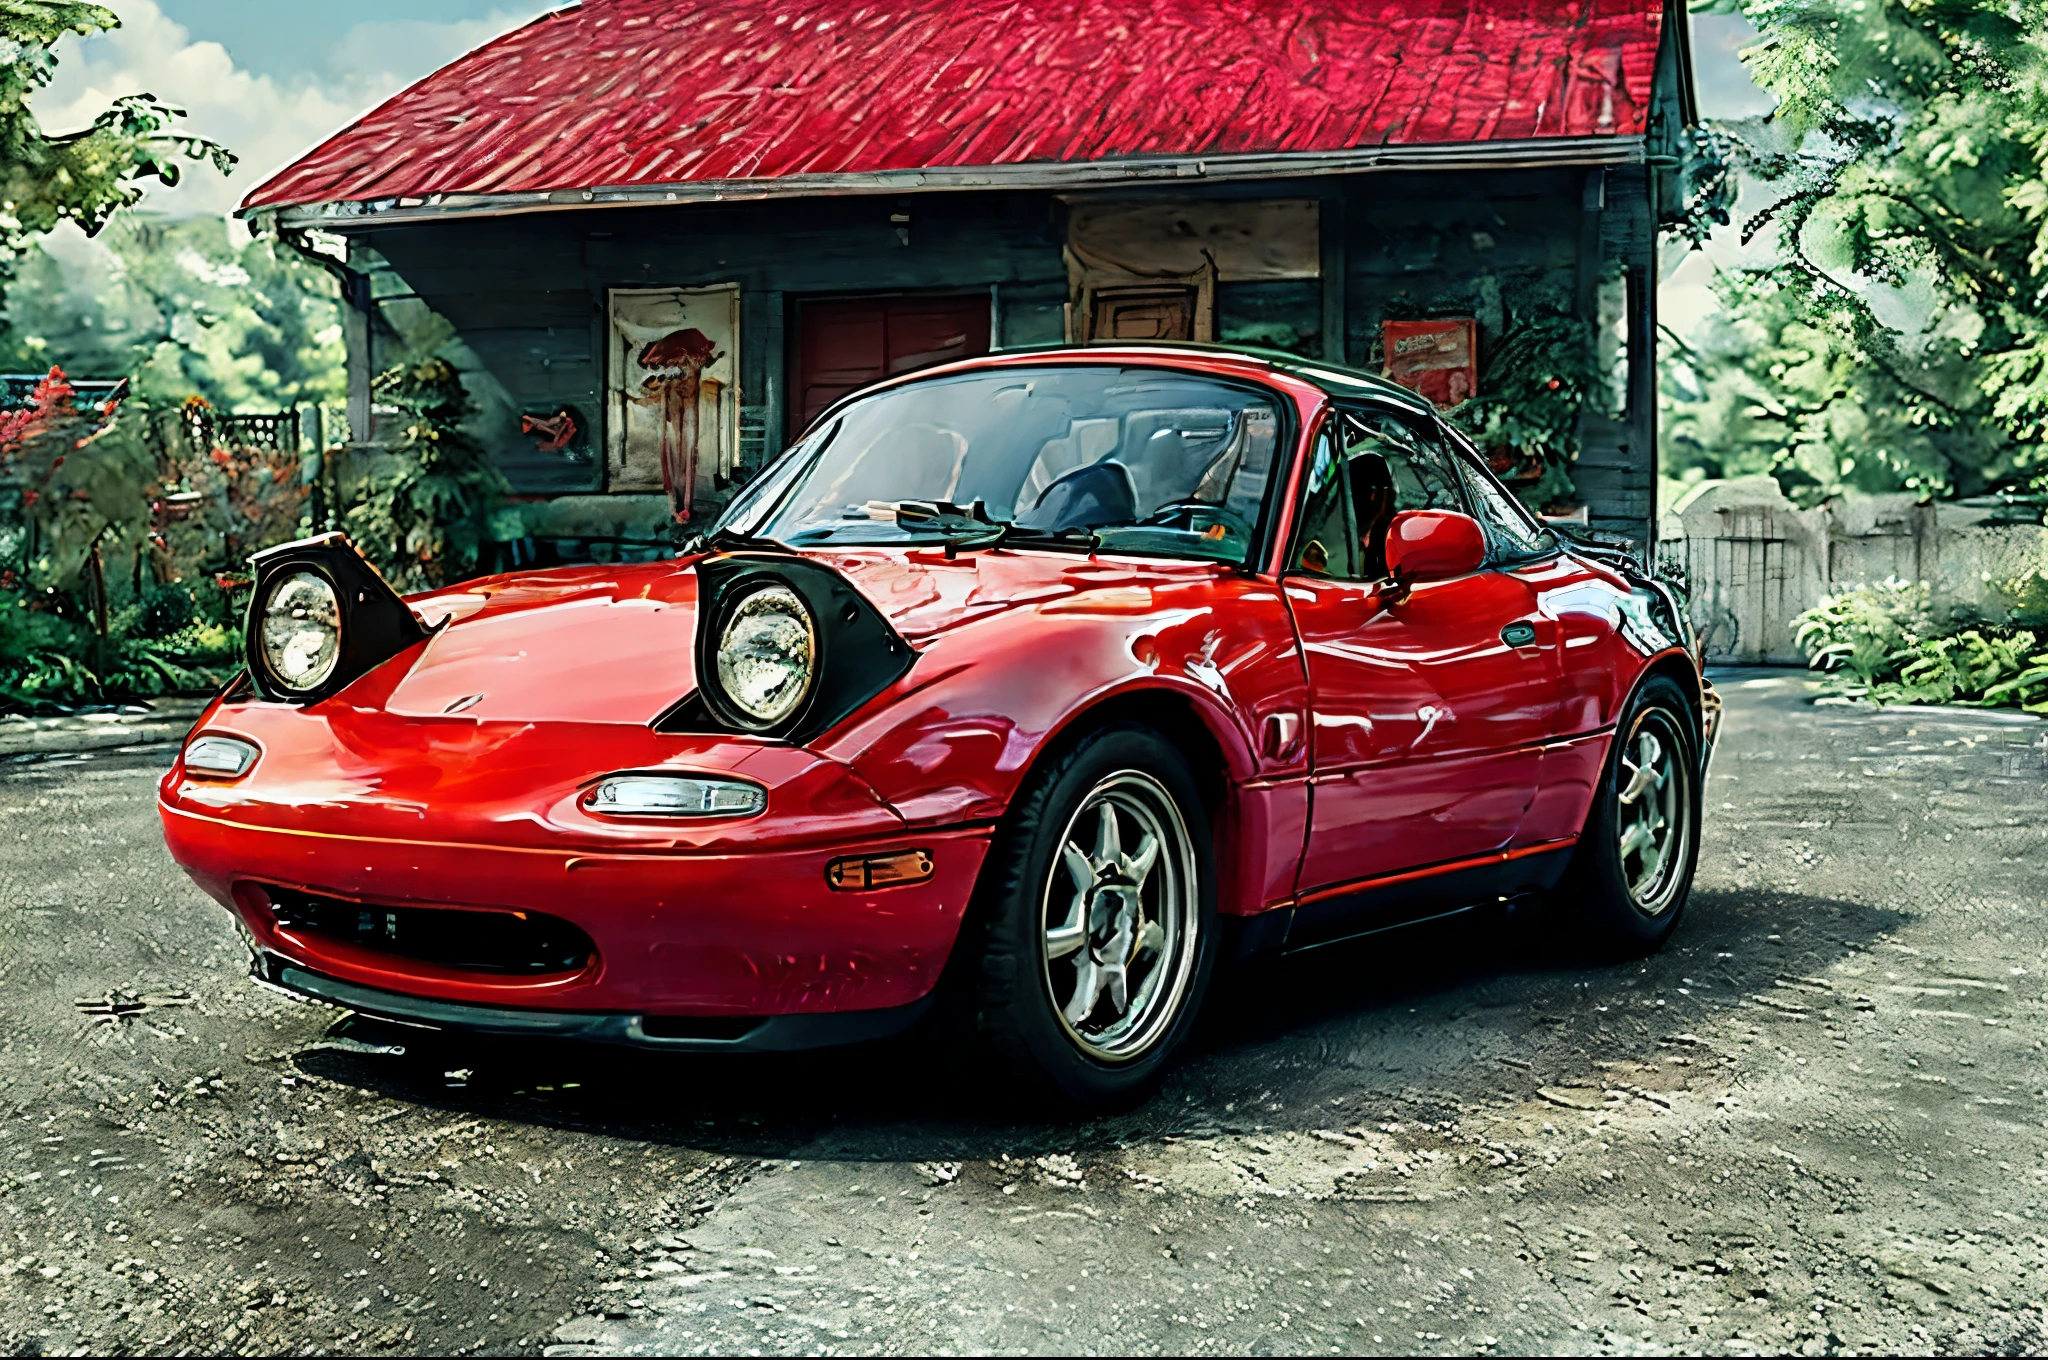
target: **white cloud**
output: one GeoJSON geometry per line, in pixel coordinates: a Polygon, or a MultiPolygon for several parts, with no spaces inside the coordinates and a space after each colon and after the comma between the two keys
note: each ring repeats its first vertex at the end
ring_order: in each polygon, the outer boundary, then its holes
{"type": "Polygon", "coordinates": [[[144,92],[188,111],[187,130],[225,144],[241,158],[234,175],[225,179],[209,167],[193,165],[178,188],[150,187],[145,203],[154,210],[180,215],[229,213],[248,191],[386,98],[476,46],[527,20],[544,6],[454,23],[394,22],[357,24],[335,48],[335,76],[284,83],[240,68],[220,43],[192,40],[189,30],[165,16],[153,0],[127,0],[119,6],[123,27],[109,34],[60,43],[58,77],[34,102],[44,127],[61,132],[85,125],[116,97],[144,92]]]}

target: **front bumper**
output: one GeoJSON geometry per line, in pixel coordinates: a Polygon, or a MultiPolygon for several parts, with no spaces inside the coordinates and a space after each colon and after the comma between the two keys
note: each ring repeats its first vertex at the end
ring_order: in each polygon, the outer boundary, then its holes
{"type": "Polygon", "coordinates": [[[517,1009],[453,1003],[361,986],[304,969],[267,950],[252,955],[251,976],[259,983],[298,999],[330,1004],[401,1024],[489,1035],[552,1038],[694,1052],[747,1053],[790,1052],[848,1045],[889,1038],[908,1030],[931,1008],[932,997],[886,1009],[814,1014],[719,1018],[694,1022],[629,1013],[517,1009]]]}
{"type": "MultiPolygon", "coordinates": [[[[193,879],[242,919],[255,949],[312,978],[428,1006],[466,1008],[437,1023],[476,1025],[478,1013],[551,1014],[606,1035],[636,1015],[674,1023],[693,1017],[768,1017],[884,1011],[911,1005],[931,993],[951,953],[989,841],[986,827],[898,833],[888,838],[741,852],[578,853],[522,847],[411,841],[255,826],[166,804],[162,809],[169,848],[193,879]],[[538,913],[571,923],[592,941],[590,958],[572,971],[526,975],[449,967],[282,922],[269,897],[278,887],[360,904],[367,914],[392,906],[538,913]],[[827,866],[838,856],[914,849],[930,854],[934,875],[925,882],[859,891],[837,891],[827,883],[827,866]]],[[[397,1000],[357,1008],[396,1017],[397,1000]]],[[[295,989],[354,1007],[356,1003],[306,985],[295,989]]],[[[532,1032],[531,1026],[507,1021],[507,1032],[532,1032]]]]}

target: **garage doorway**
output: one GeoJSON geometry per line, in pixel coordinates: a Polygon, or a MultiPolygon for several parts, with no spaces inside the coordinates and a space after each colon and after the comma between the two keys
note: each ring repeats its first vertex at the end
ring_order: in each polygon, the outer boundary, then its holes
{"type": "Polygon", "coordinates": [[[794,439],[838,398],[877,381],[956,360],[987,354],[991,347],[991,301],[984,293],[874,295],[798,301],[796,308],[792,362],[793,379],[789,434],[794,439]]]}

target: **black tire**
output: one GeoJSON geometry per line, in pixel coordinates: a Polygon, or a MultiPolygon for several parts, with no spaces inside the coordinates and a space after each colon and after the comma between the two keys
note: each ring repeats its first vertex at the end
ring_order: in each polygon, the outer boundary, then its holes
{"type": "Polygon", "coordinates": [[[1642,683],[1625,711],[1577,848],[1555,897],[1583,945],[1601,958],[1634,958],[1657,952],[1673,932],[1685,907],[1696,868],[1700,841],[1701,789],[1696,705],[1673,679],[1658,674],[1642,683]],[[1639,782],[1637,773],[1647,762],[1644,736],[1665,750],[1664,783],[1639,782]],[[1654,821],[1676,834],[1676,844],[1667,844],[1653,867],[1641,836],[1655,836],[1654,821]]]}
{"type": "Polygon", "coordinates": [[[1150,728],[1118,724],[1090,734],[1033,776],[999,829],[978,885],[975,918],[979,924],[974,994],[977,1031],[983,1044],[1040,1093],[1076,1107],[1095,1109],[1125,1105],[1146,1093],[1192,1029],[1213,972],[1217,948],[1214,863],[1209,824],[1188,764],[1177,748],[1150,728]],[[1109,804],[1123,869],[1098,874],[1102,806],[1109,804]],[[1097,837],[1082,854],[1095,888],[1082,888],[1066,850],[1079,849],[1077,833],[1097,837]],[[1127,887],[1148,833],[1159,843],[1134,891],[1127,887]],[[1091,987],[1094,1000],[1078,1023],[1066,1014],[1091,987]],[[1077,937],[1070,921],[1086,916],[1077,937]]]}

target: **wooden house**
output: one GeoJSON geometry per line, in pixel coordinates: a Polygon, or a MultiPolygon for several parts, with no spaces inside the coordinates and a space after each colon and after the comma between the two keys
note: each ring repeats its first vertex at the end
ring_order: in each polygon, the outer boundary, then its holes
{"type": "Polygon", "coordinates": [[[833,398],[881,377],[997,348],[1150,337],[1252,344],[1393,373],[1446,403],[1581,372],[1575,460],[1539,486],[1521,449],[1488,450],[1549,505],[1648,547],[1654,511],[1656,233],[1679,208],[1679,166],[1693,107],[1684,11],[1667,0],[583,0],[483,46],[390,100],[262,185],[242,209],[255,227],[296,243],[345,241],[353,430],[373,430],[371,376],[419,335],[428,309],[478,406],[475,425],[528,505],[528,522],[631,537],[675,521],[701,523],[833,398]]]}

